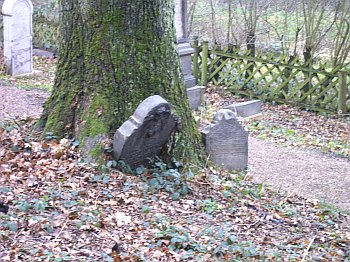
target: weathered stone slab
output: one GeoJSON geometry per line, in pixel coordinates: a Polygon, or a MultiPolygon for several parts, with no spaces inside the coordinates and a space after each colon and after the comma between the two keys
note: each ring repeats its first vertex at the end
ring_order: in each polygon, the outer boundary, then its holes
{"type": "Polygon", "coordinates": [[[198,108],[202,103],[203,97],[205,90],[205,86],[193,86],[195,87],[187,88],[187,94],[189,99],[190,107],[193,109],[197,110],[198,108]]]}
{"type": "Polygon", "coordinates": [[[2,9],[4,29],[4,56],[7,73],[15,76],[30,73],[32,72],[32,19],[33,7],[30,0],[5,0],[2,9]]]}
{"type": "Polygon", "coordinates": [[[52,52],[47,50],[43,50],[38,48],[34,48],[33,51],[33,55],[35,56],[46,57],[51,58],[55,58],[55,53],[52,52]]]}
{"type": "Polygon", "coordinates": [[[261,111],[262,102],[259,100],[254,100],[245,102],[238,103],[234,103],[224,108],[235,112],[238,117],[248,117],[257,114],[259,114],[261,111]]]}
{"type": "Polygon", "coordinates": [[[189,88],[195,86],[196,82],[196,80],[192,74],[192,55],[194,52],[194,50],[187,41],[183,43],[180,43],[177,45],[180,58],[181,66],[184,77],[186,88],[189,88]]]}
{"type": "Polygon", "coordinates": [[[230,110],[226,109],[221,109],[215,115],[213,124],[210,124],[203,133],[206,150],[214,164],[222,167],[227,170],[232,170],[241,171],[248,167],[248,133],[237,120],[234,113],[230,110]]]}
{"type": "Polygon", "coordinates": [[[162,149],[167,142],[171,134],[176,130],[178,123],[177,117],[171,110],[171,105],[159,95],[154,95],[144,100],[137,108],[134,113],[116,132],[114,136],[113,144],[114,158],[117,160],[122,160],[133,168],[148,162],[148,158],[152,158],[160,154],[162,149]]]}

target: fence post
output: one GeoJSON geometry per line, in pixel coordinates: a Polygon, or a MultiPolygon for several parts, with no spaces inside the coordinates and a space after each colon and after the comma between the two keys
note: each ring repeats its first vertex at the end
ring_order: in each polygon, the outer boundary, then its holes
{"type": "Polygon", "coordinates": [[[196,80],[196,82],[198,81],[199,67],[199,61],[198,63],[199,57],[199,49],[200,51],[199,45],[198,36],[195,36],[193,42],[192,42],[194,50],[193,59],[193,72],[192,72],[196,80]]]}
{"type": "MultiPolygon", "coordinates": [[[[220,67],[223,61],[222,56],[218,56],[220,57],[214,65],[213,64],[209,70],[209,75],[211,76],[214,71],[215,73],[216,68],[220,67]]],[[[219,71],[217,74],[212,76],[210,79],[211,81],[213,78],[215,84],[218,84],[220,75],[219,76],[219,71]]],[[[217,44],[216,44],[213,49],[216,51],[222,51],[221,45],[217,44]]]]}
{"type": "Polygon", "coordinates": [[[207,75],[207,71],[208,65],[207,66],[209,50],[208,49],[208,41],[204,41],[203,43],[202,41],[202,62],[201,79],[201,85],[206,87],[208,79],[207,75]]]}
{"type": "Polygon", "coordinates": [[[346,103],[347,93],[347,83],[346,78],[347,76],[345,71],[340,71],[339,74],[339,81],[338,100],[338,112],[339,114],[343,114],[346,113],[347,109],[346,103]]]}

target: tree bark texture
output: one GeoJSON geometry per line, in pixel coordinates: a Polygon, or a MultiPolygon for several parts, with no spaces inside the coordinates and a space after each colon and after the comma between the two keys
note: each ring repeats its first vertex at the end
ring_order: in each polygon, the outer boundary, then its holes
{"type": "Polygon", "coordinates": [[[40,124],[46,132],[52,131],[58,135],[71,135],[79,139],[84,153],[91,159],[99,159],[102,153],[104,145],[109,142],[117,128],[132,115],[139,103],[150,95],[159,94],[175,106],[175,110],[181,121],[180,130],[177,135],[173,153],[179,159],[191,159],[200,145],[200,138],[188,104],[188,100],[181,70],[176,44],[176,39],[174,24],[174,5],[173,0],[83,0],[76,1],[65,0],[60,0],[60,35],[61,39],[58,66],[53,91],[51,96],[45,105],[44,112],[40,120],[40,124]]]}

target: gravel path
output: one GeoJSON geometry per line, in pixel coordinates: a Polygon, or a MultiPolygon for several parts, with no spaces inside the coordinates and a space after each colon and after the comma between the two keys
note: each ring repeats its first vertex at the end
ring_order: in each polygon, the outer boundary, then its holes
{"type": "Polygon", "coordinates": [[[288,192],[288,194],[297,194],[307,198],[318,199],[345,209],[350,210],[350,160],[343,158],[335,157],[310,149],[301,149],[293,147],[282,147],[272,142],[259,140],[251,137],[249,140],[249,172],[255,181],[261,182],[265,182],[278,190],[283,190],[288,192]]]}
{"type": "Polygon", "coordinates": [[[9,86],[0,86],[0,119],[9,119],[15,117],[22,117],[22,118],[27,116],[36,117],[40,116],[43,109],[42,106],[45,101],[48,97],[49,93],[45,91],[36,89],[19,89],[15,87],[9,86]]]}

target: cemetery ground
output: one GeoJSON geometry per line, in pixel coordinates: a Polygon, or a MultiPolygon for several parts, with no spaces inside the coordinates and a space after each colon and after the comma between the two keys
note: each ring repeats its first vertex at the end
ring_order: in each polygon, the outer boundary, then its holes
{"type": "MultiPolygon", "coordinates": [[[[249,152],[251,160],[248,172],[232,173],[208,166],[195,174],[181,169],[181,165],[175,161],[167,166],[160,161],[155,161],[150,169],[139,168],[133,173],[126,167],[119,171],[112,168],[115,163],[111,161],[104,166],[95,166],[81,161],[77,148],[78,141],[54,138],[49,132],[44,140],[38,140],[30,130],[33,117],[10,119],[11,115],[22,116],[27,108],[35,116],[40,115],[41,105],[47,96],[46,89],[52,86],[55,60],[47,58],[36,58],[35,68],[41,67],[43,73],[34,77],[21,79],[2,77],[0,92],[0,117],[7,120],[1,122],[0,135],[0,246],[0,261],[120,261],[118,257],[125,261],[255,261],[350,261],[350,243],[349,198],[348,190],[343,191],[342,199],[332,197],[333,192],[318,182],[308,191],[327,190],[327,194],[320,197],[322,201],[316,200],[309,195],[293,191],[293,184],[277,190],[274,178],[300,175],[301,182],[308,181],[309,172],[314,170],[320,176],[313,176],[312,180],[324,182],[336,176],[339,189],[347,181],[349,166],[349,141],[350,121],[349,116],[341,117],[318,114],[287,106],[264,104],[262,117],[244,121],[251,137],[249,152]],[[303,158],[306,169],[295,170],[289,166],[276,171],[273,161],[282,158],[278,165],[295,161],[300,154],[303,158]],[[264,183],[256,184],[254,174],[258,174],[258,180],[263,181],[259,174],[259,169],[267,173],[278,172],[264,183]],[[327,160],[336,163],[334,170],[323,169],[327,160]],[[264,155],[256,153],[264,150],[264,155]],[[297,193],[309,197],[304,198],[297,193]]],[[[209,87],[205,106],[196,116],[204,121],[221,106],[235,99],[215,87],[209,87]]]]}

